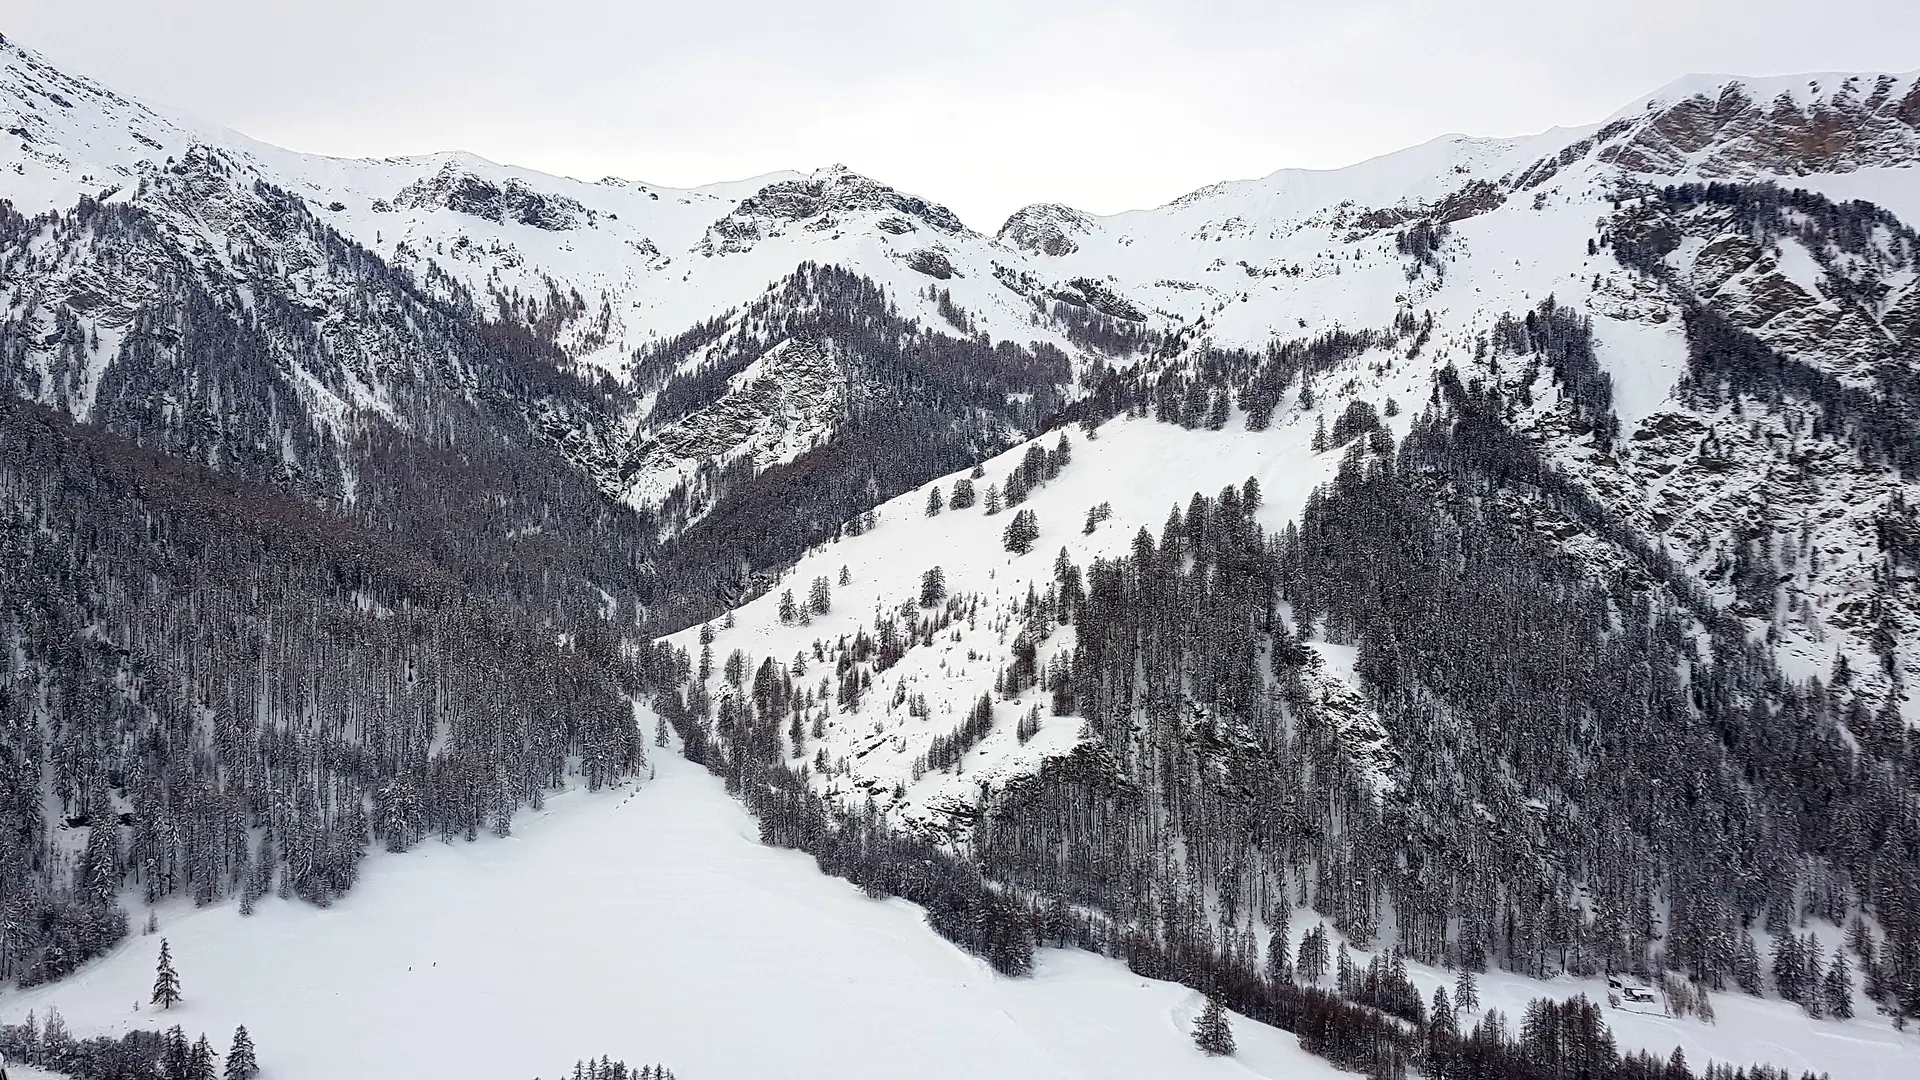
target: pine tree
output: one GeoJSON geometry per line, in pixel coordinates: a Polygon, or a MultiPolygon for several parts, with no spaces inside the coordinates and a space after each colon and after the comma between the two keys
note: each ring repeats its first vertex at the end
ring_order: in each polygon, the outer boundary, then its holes
{"type": "Polygon", "coordinates": [[[192,1048],[179,1025],[174,1025],[164,1034],[161,1058],[164,1075],[170,1080],[188,1080],[192,1066],[192,1048]]]}
{"type": "Polygon", "coordinates": [[[1231,1056],[1236,1051],[1230,1023],[1219,1001],[1210,997],[1193,1030],[1193,1036],[1197,1049],[1210,1056],[1231,1056]]]}
{"type": "Polygon", "coordinates": [[[782,592],[778,604],[777,614],[779,621],[782,625],[791,625],[797,617],[798,609],[794,594],[790,588],[782,592]]]}
{"type": "Polygon", "coordinates": [[[1289,983],[1293,980],[1293,952],[1290,941],[1287,913],[1283,908],[1275,918],[1275,926],[1269,937],[1266,956],[1266,971],[1269,981],[1276,984],[1289,983]]]}
{"type": "Polygon", "coordinates": [[[1300,976],[1309,985],[1317,984],[1325,976],[1328,966],[1327,937],[1324,923],[1320,923],[1303,938],[1298,953],[1297,965],[1300,976]]]}
{"type": "Polygon", "coordinates": [[[1850,1019],[1854,1013],[1852,1000],[1853,990],[1851,974],[1844,949],[1836,949],[1832,962],[1825,974],[1822,987],[1828,1013],[1840,1020],[1850,1019]]]}
{"type": "Polygon", "coordinates": [[[1454,996],[1454,1005],[1463,1012],[1478,1011],[1480,1006],[1477,989],[1477,984],[1473,971],[1463,966],[1456,976],[1454,996]]]}
{"type": "Polygon", "coordinates": [[[997,485],[989,484],[984,497],[984,513],[989,516],[998,514],[1002,508],[1000,491],[997,485]]]}
{"type": "Polygon", "coordinates": [[[242,1025],[236,1028],[227,1058],[224,1073],[224,1080],[253,1080],[259,1073],[255,1048],[246,1028],[242,1025]]]}
{"type": "Polygon", "coordinates": [[[1822,947],[1815,935],[1809,932],[1804,939],[1800,952],[1802,968],[1798,981],[1801,991],[1801,1001],[1808,1013],[1817,1018],[1823,1014],[1825,1001],[1824,989],[1822,982],[1825,966],[1822,947]]]}
{"type": "Polygon", "coordinates": [[[1024,502],[1028,494],[1029,484],[1024,470],[1016,467],[1008,476],[1003,486],[1005,506],[1016,506],[1024,502]]]}
{"type": "Polygon", "coordinates": [[[970,479],[963,477],[955,481],[952,494],[948,502],[950,508],[956,510],[967,509],[974,505],[975,499],[974,487],[970,479]]]}
{"type": "Polygon", "coordinates": [[[214,1060],[214,1053],[204,1032],[193,1045],[190,1053],[186,1080],[219,1080],[214,1060]]]}
{"type": "Polygon", "coordinates": [[[1739,941],[1733,958],[1732,971],[1733,979],[1743,992],[1755,996],[1760,996],[1763,990],[1763,983],[1759,956],[1751,934],[1744,926],[1737,931],[1739,941]]]}
{"type": "Polygon", "coordinates": [[[1801,941],[1793,934],[1789,932],[1776,935],[1771,964],[1776,989],[1783,998],[1797,1002],[1803,997],[1802,976],[1801,941]]]}
{"type": "Polygon", "coordinates": [[[1024,554],[1031,550],[1039,535],[1036,515],[1029,509],[1024,509],[1015,514],[1003,533],[1003,541],[1006,550],[1015,554],[1024,554]]]}
{"type": "Polygon", "coordinates": [[[919,604],[924,608],[934,607],[944,602],[947,595],[943,569],[939,566],[935,566],[923,572],[920,589],[919,604]]]}
{"type": "Polygon", "coordinates": [[[160,1005],[164,1009],[169,1009],[181,1000],[180,980],[173,966],[168,940],[163,939],[158,961],[155,981],[152,993],[151,1003],[160,1005]]]}
{"type": "Polygon", "coordinates": [[[932,517],[939,515],[944,508],[943,497],[939,487],[935,485],[929,489],[928,497],[925,507],[925,516],[932,517]]]}
{"type": "Polygon", "coordinates": [[[1457,1033],[1453,1006],[1445,985],[1435,987],[1430,1014],[1430,1023],[1434,1029],[1457,1033]]]}

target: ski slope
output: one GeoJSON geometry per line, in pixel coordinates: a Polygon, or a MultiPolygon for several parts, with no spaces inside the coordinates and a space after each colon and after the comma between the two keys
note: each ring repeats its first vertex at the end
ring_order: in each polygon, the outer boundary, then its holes
{"type": "Polygon", "coordinates": [[[672,753],[657,753],[658,776],[636,789],[557,795],[542,814],[523,816],[512,839],[425,845],[407,856],[374,856],[354,893],[328,911],[270,899],[244,920],[233,905],[162,907],[160,936],[140,936],[63,982],[0,998],[0,1022],[57,1007],[78,1036],[177,1023],[224,1046],[237,1023],[250,1028],[269,1080],[429,1077],[511,1080],[553,1076],[587,1054],[669,1064],[683,1080],[835,1079],[857,1074],[923,1078],[1334,1077],[1337,1070],[1300,1050],[1292,1035],[1236,1018],[1239,1055],[1230,1061],[1203,1058],[1187,1036],[1202,999],[1182,986],[1139,978],[1114,962],[1083,953],[1043,951],[1032,979],[1006,980],[927,929],[919,908],[897,900],[870,900],[848,883],[823,876],[806,855],[761,846],[754,823],[716,780],[672,753]],[[161,935],[171,941],[186,999],[164,1015],[146,1005],[161,935]]]}

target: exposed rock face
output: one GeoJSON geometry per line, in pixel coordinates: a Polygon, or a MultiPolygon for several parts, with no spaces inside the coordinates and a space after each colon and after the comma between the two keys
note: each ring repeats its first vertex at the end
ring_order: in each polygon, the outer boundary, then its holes
{"type": "Polygon", "coordinates": [[[562,196],[537,192],[520,180],[511,178],[496,184],[448,161],[437,174],[406,186],[391,200],[394,206],[420,208],[442,207],[499,223],[510,221],[550,231],[563,231],[577,227],[590,214],[579,201],[562,196]]]}
{"type": "Polygon", "coordinates": [[[790,339],[774,346],[733,379],[725,393],[712,403],[653,432],[634,454],[627,481],[633,497],[642,502],[656,499],[682,480],[691,480],[703,465],[726,464],[746,458],[758,469],[790,461],[831,436],[850,391],[850,374],[826,343],[811,339],[790,339]]]}
{"type": "Polygon", "coordinates": [[[1657,109],[1599,152],[1600,160],[1637,172],[1672,175],[1687,169],[1704,176],[1738,177],[1759,169],[1790,175],[1849,171],[1866,167],[1909,165],[1920,159],[1920,81],[1885,75],[1873,78],[1853,77],[1832,86],[1808,87],[1810,101],[1783,94],[1769,101],[1756,101],[1739,83],[1729,83],[1716,95],[1698,94],[1657,109]]]}
{"type": "Polygon", "coordinates": [[[1070,254],[1078,250],[1078,245],[1072,237],[1085,234],[1092,228],[1091,218],[1081,212],[1058,204],[1033,204],[1016,211],[1001,227],[995,237],[1002,242],[1020,250],[1035,254],[1058,256],[1070,254]]]}
{"type": "Polygon", "coordinates": [[[935,249],[918,249],[905,256],[906,265],[917,271],[940,280],[948,280],[956,274],[953,265],[945,254],[935,249]]]}
{"type": "Polygon", "coordinates": [[[1053,290],[1050,296],[1063,302],[1089,308],[1115,318],[1136,322],[1145,320],[1146,314],[1136,305],[1104,282],[1085,277],[1076,277],[1053,290]]]}
{"type": "Polygon", "coordinates": [[[713,224],[698,249],[704,254],[719,255],[746,252],[763,239],[779,236],[796,227],[818,232],[834,232],[856,219],[878,218],[873,224],[881,231],[896,235],[912,231],[920,224],[947,235],[966,233],[965,225],[946,207],[899,191],[836,164],[807,178],[770,184],[742,201],[729,214],[713,224]]]}

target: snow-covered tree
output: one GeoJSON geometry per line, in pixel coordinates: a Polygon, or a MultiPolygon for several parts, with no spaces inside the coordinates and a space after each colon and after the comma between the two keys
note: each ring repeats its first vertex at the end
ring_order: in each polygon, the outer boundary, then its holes
{"type": "Polygon", "coordinates": [[[237,1027],[227,1056],[223,1080],[254,1080],[259,1072],[254,1044],[246,1028],[242,1025],[237,1027]]]}
{"type": "Polygon", "coordinates": [[[1024,509],[1016,513],[1004,531],[1003,538],[1005,549],[1016,554],[1024,554],[1031,550],[1034,543],[1040,535],[1036,516],[1032,510],[1024,509]]]}
{"type": "Polygon", "coordinates": [[[1210,1056],[1231,1056],[1236,1050],[1231,1026],[1223,1007],[1217,999],[1209,997],[1206,1007],[1196,1021],[1193,1031],[1193,1037],[1196,1047],[1202,1052],[1210,1056]]]}
{"type": "Polygon", "coordinates": [[[947,594],[943,568],[936,565],[923,572],[920,588],[919,605],[924,608],[934,607],[945,601],[947,594]]]}
{"type": "Polygon", "coordinates": [[[1454,1003],[1458,1009],[1464,1012],[1478,1011],[1480,1005],[1476,978],[1472,970],[1463,966],[1457,974],[1455,982],[1454,1003]]]}
{"type": "Polygon", "coordinates": [[[155,982],[152,990],[151,1003],[158,1004],[164,1009],[169,1009],[181,1000],[180,979],[173,965],[169,942],[163,938],[158,959],[155,982]]]}

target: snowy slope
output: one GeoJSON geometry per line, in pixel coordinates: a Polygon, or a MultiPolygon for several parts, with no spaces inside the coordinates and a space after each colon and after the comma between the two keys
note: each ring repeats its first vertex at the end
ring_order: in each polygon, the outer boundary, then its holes
{"type": "MultiPolygon", "coordinates": [[[[726,659],[775,660],[820,694],[791,750],[823,790],[960,848],[981,796],[1078,745],[1080,719],[1054,716],[1037,690],[995,702],[993,731],[949,770],[916,766],[1029,643],[1042,666],[1072,651],[1073,627],[1036,624],[1026,598],[1046,596],[1060,551],[1076,565],[1120,553],[1192,496],[1257,478],[1269,530],[1291,521],[1340,456],[1312,452],[1311,433],[1353,401],[1402,407],[1390,424],[1403,433],[1443,364],[1529,400],[1513,417],[1559,467],[1730,606],[1739,601],[1727,576],[1732,537],[1768,534],[1794,553],[1774,611],[1742,612],[1789,675],[1822,678],[1845,656],[1870,700],[1893,697],[1863,609],[1880,580],[1876,529],[1894,506],[1920,504],[1920,489],[1827,439],[1798,454],[1795,421],[1680,400],[1688,362],[1678,294],[1624,269],[1600,242],[1640,194],[1686,180],[1772,180],[1920,218],[1920,80],[1913,76],[1688,77],[1597,123],[1516,139],[1444,138],[1340,170],[1295,170],[1210,186],[1157,208],[1101,217],[1053,204],[1025,208],[988,238],[935,204],[838,167],[679,190],[613,179],[585,183],[452,152],[372,161],[305,156],[131,101],[0,41],[0,126],[21,150],[0,176],[0,194],[25,213],[68,209],[81,198],[140,200],[163,163],[203,147],[241,176],[293,191],[328,225],[425,280],[440,272],[620,381],[635,350],[716,318],[725,324],[803,262],[845,267],[876,282],[909,323],[961,334],[941,305],[957,305],[981,337],[1061,347],[1082,375],[1103,364],[1181,371],[1207,347],[1258,351],[1278,342],[1431,319],[1421,341],[1368,350],[1319,378],[1312,408],[1290,391],[1267,431],[1249,431],[1237,410],[1217,432],[1130,418],[1067,431],[1073,461],[1021,505],[1039,517],[1040,542],[1017,557],[999,543],[1013,510],[924,512],[930,488],[950,496],[964,469],[873,508],[878,527],[815,547],[789,566],[754,567],[781,579],[712,626],[712,698],[727,696],[726,659]],[[1555,385],[1481,348],[1497,321],[1549,299],[1592,315],[1598,359],[1612,379],[1620,443],[1604,450],[1578,428],[1555,385]],[[930,619],[943,621],[850,704],[834,702],[822,678],[839,643],[930,619]],[[1056,318],[1059,304],[1113,313],[1166,344],[1149,357],[1101,354],[1056,318]],[[831,582],[832,609],[798,624],[778,617],[782,591],[804,603],[815,578],[831,582]],[[949,599],[929,610],[917,606],[922,572],[940,567],[949,599]],[[1404,236],[1423,227],[1436,237],[1430,253],[1409,252],[1404,236]],[[1083,533],[1088,510],[1104,503],[1112,516],[1083,533]],[[1020,739],[1019,720],[1037,707],[1038,734],[1020,739]]],[[[480,1042],[474,1012],[504,1001],[546,1020],[514,1067],[531,1074],[587,1052],[665,1059],[688,1074],[790,1069],[702,1031],[691,1018],[750,983],[801,1075],[825,1074],[838,1060],[817,1034],[861,1015],[863,1037],[963,1073],[1093,1074],[1187,1052],[1175,1029],[1192,998],[1084,958],[1049,957],[1031,988],[989,980],[890,906],[851,906],[793,859],[736,842],[750,833],[704,784],[669,762],[664,782],[620,809],[568,799],[514,842],[387,862],[365,891],[329,914],[274,907],[238,929],[222,910],[169,924],[193,980],[191,956],[276,948],[315,974],[288,990],[230,961],[214,982],[232,1003],[252,994],[281,1013],[234,1008],[266,1045],[303,1046],[302,1010],[343,1023],[355,1005],[411,995],[399,973],[370,974],[369,959],[414,934],[469,956],[477,929],[540,914],[540,925],[614,927],[557,956],[512,953],[507,968],[432,989],[451,1003],[419,1040],[310,1050],[337,1072],[429,1053],[480,1042]],[[788,956],[789,933],[750,937],[684,1001],[680,980],[649,982],[646,965],[688,967],[673,930],[806,926],[819,950],[788,956]],[[1111,997],[1115,1029],[1142,1042],[1108,1058],[1058,1014],[1111,997]],[[455,890],[485,905],[472,922],[433,921],[455,890]],[[534,888],[606,859],[590,886],[534,888]],[[854,983],[807,981],[855,953],[854,983]],[[570,987],[554,1000],[516,997],[527,982],[570,987]],[[749,976],[775,954],[785,974],[762,985],[749,976]],[[337,933],[337,957],[293,939],[337,933]],[[639,867],[690,887],[663,894],[639,867]],[[646,829],[613,827],[653,805],[646,829]],[[877,986],[890,978],[915,988],[897,999],[877,986]],[[943,1003],[909,1017],[898,999],[943,1003]],[[704,862],[732,850],[724,878],[704,862]]],[[[722,396],[657,427],[645,418],[657,388],[639,390],[619,434],[637,449],[622,495],[646,505],[715,463],[785,464],[829,444],[853,397],[852,360],[823,346],[781,339],[729,378],[722,396]]],[[[1856,387],[1870,387],[1893,319],[1862,318],[1830,284],[1835,253],[1793,238],[1751,253],[1705,224],[1667,258],[1675,279],[1729,311],[1762,340],[1856,387]]],[[[1772,1002],[1723,1001],[1720,1029],[1623,1021],[1629,1046],[1832,1069],[1836,1075],[1893,1076],[1913,1046],[1864,1021],[1837,1034],[1772,1002]]],[[[74,983],[37,995],[100,1027],[147,961],[138,942],[74,983]]],[[[1349,648],[1315,641],[1321,700],[1339,703],[1358,747],[1376,745],[1349,648]]],[[[1920,639],[1920,583],[1893,580],[1883,617],[1903,643],[1920,639]]],[[[1920,722],[1920,657],[1908,645],[1895,659],[1907,720],[1920,722]]],[[[1031,445],[1052,449],[1055,430],[982,462],[978,489],[1002,482],[1031,445]]],[[[72,399],[82,414],[116,330],[104,324],[72,399]]],[[[1294,1068],[1291,1042],[1247,1050],[1254,1069],[1294,1068]]],[[[212,251],[221,229],[193,212],[170,219],[212,251]]],[[[1511,1009],[1542,988],[1490,980],[1511,1009]]],[[[1917,294],[1904,269],[1884,280],[1895,300],[1917,294]]],[[[671,373],[692,374],[711,354],[697,350],[671,373]]],[[[380,407],[374,392],[328,408],[380,407]]],[[[699,629],[670,638],[698,656],[699,629]]],[[[1568,549],[1607,557],[1579,536],[1568,549]]]]}
{"type": "MultiPolygon", "coordinates": [[[[1084,569],[1092,560],[1126,555],[1139,528],[1157,536],[1170,511],[1185,508],[1191,496],[1256,479],[1263,494],[1262,524],[1275,529],[1297,514],[1314,487],[1332,477],[1339,453],[1314,454],[1309,447],[1318,411],[1292,411],[1268,431],[1180,431],[1144,418],[1103,424],[1091,440],[1079,426],[1067,430],[1073,458],[1057,478],[1033,490],[1022,505],[988,516],[983,502],[928,518],[926,487],[879,506],[873,530],[821,546],[805,556],[773,590],[732,613],[733,627],[711,622],[714,669],[707,688],[715,701],[728,693],[723,662],[736,650],[745,654],[749,673],[766,657],[786,666],[799,654],[807,670],[795,683],[808,688],[832,671],[815,657],[859,633],[877,635],[877,623],[903,611],[927,617],[917,606],[922,572],[940,566],[953,609],[962,613],[932,646],[909,647],[903,661],[876,676],[855,712],[837,708],[828,693],[818,695],[823,736],[807,739],[796,755],[812,761],[824,752],[829,768],[816,775],[822,789],[859,804],[870,797],[900,824],[960,843],[981,789],[1027,773],[1079,743],[1079,718],[1052,716],[1043,690],[996,702],[995,730],[953,770],[915,774],[914,764],[936,737],[948,734],[1012,660],[1016,640],[1029,622],[1018,609],[1029,595],[1049,592],[1059,552],[1084,569]],[[815,577],[837,582],[844,566],[851,581],[832,587],[832,610],[804,625],[779,620],[780,594],[790,589],[803,605],[815,577]],[[1030,553],[1013,555],[1000,542],[1016,508],[1033,511],[1041,534],[1030,553]],[[1035,706],[1041,710],[1039,734],[1026,743],[1015,738],[1018,719],[1035,706]],[[1089,534],[1082,531],[1090,509],[1106,503],[1112,513],[1089,534]],[[924,696],[927,714],[915,715],[910,701],[924,696]]],[[[1032,445],[1053,448],[1059,437],[1052,433],[984,462],[978,490],[1002,483],[1032,445]]],[[[1053,628],[1038,646],[1039,664],[1072,655],[1072,626],[1053,628]]],[[[668,640],[698,656],[700,628],[689,628],[668,640]]],[[[947,495],[966,471],[932,485],[947,495]]],[[[1374,387],[1379,400],[1410,387],[1374,387]]]]}
{"type": "Polygon", "coordinates": [[[256,1039],[265,1075],[279,1080],[461,1076],[512,1080],[555,1075],[589,1054],[666,1063],[687,1080],[764,1077],[840,1079],[856,1072],[929,1077],[1109,1078],[1116,1075],[1334,1077],[1338,1070],[1302,1051],[1288,1033],[1238,1020],[1239,1055],[1224,1062],[1194,1052],[1187,1033],[1201,1000],[1190,989],[1136,977],[1115,962],[1079,953],[1043,953],[1034,978],[1007,981],[930,931],[914,906],[868,899],[847,883],[821,876],[806,856],[761,846],[755,825],[712,777],[672,755],[660,754],[658,777],[635,791],[563,794],[506,840],[428,847],[406,857],[376,857],[353,895],[330,910],[270,901],[245,920],[229,904],[200,910],[177,904],[159,915],[181,973],[185,1003],[165,1015],[143,1006],[159,938],[138,936],[69,980],[0,1001],[0,1022],[56,1007],[80,1036],[169,1022],[212,1033],[218,1045],[242,1022],[256,1039]]]}
{"type": "MultiPolygon", "coordinates": [[[[1042,951],[1034,977],[1008,981],[931,933],[912,904],[867,899],[846,883],[820,876],[806,856],[762,847],[754,824],[711,778],[673,755],[658,755],[658,777],[636,790],[565,794],[516,829],[516,836],[375,857],[355,893],[328,910],[269,900],[245,920],[230,905],[162,907],[160,930],[176,956],[187,1000],[164,1015],[144,1005],[158,939],[139,935],[68,980],[0,1001],[0,1023],[57,1008],[80,1036],[175,1022],[223,1042],[236,1024],[248,1025],[269,1077],[551,1076],[588,1053],[667,1063],[683,1078],[843,1077],[856,1070],[938,1078],[1172,1076],[1330,1077],[1346,1075],[1301,1050],[1289,1033],[1236,1019],[1237,1056],[1213,1061],[1193,1052],[1187,1033],[1201,1000],[1189,989],[1132,975],[1116,962],[1077,952],[1042,951]]],[[[1828,1071],[1837,1080],[1899,1080],[1920,1050],[1920,1034],[1896,1034],[1881,1020],[1811,1022],[1786,1003],[1721,995],[1717,1025],[1607,1011],[1622,1050],[1683,1048],[1696,1071],[1709,1059],[1828,1071]]],[[[1481,978],[1482,1007],[1516,1019],[1533,996],[1605,995],[1597,981],[1538,982],[1494,972],[1481,978]]],[[[1412,976],[1427,994],[1451,975],[1414,966],[1412,976]]]]}

